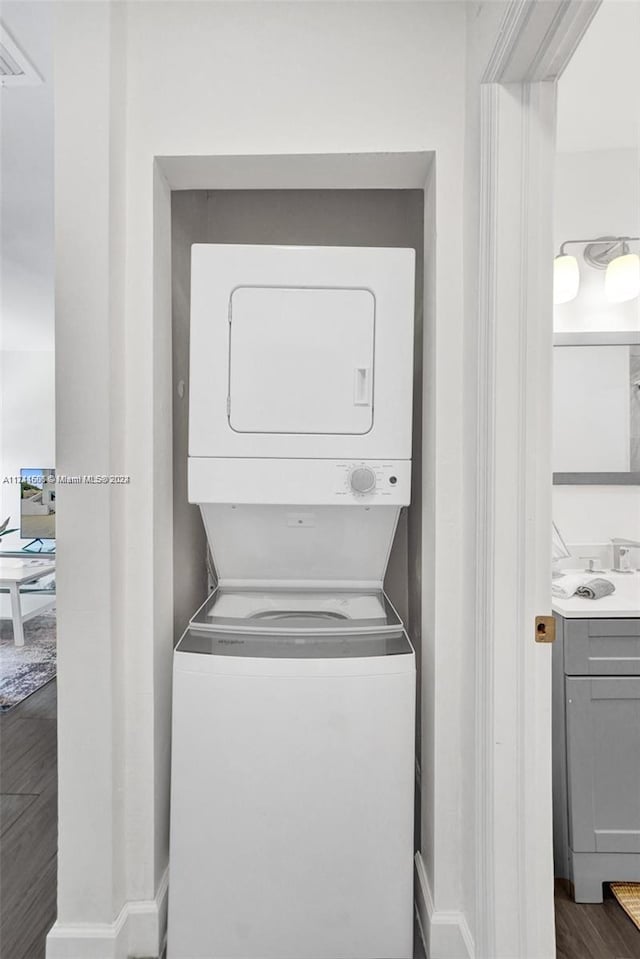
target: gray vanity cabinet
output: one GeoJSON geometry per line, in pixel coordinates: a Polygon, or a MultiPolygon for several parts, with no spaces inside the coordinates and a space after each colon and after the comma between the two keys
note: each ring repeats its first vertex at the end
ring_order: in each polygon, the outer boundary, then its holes
{"type": "Polygon", "coordinates": [[[573,852],[640,853],[640,677],[606,677],[594,678],[572,677],[566,679],[566,708],[570,830],[573,852]]]}
{"type": "Polygon", "coordinates": [[[557,615],[557,640],[554,651],[553,694],[554,845],[556,874],[573,882],[576,902],[602,902],[602,882],[619,880],[640,881],[640,620],[591,620],[565,619],[557,615]]]}

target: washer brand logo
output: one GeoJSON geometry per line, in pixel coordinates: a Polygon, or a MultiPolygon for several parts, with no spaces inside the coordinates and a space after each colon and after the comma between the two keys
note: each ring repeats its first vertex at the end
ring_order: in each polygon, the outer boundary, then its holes
{"type": "Polygon", "coordinates": [[[222,645],[244,645],[244,640],[238,639],[218,639],[218,643],[222,645]]]}

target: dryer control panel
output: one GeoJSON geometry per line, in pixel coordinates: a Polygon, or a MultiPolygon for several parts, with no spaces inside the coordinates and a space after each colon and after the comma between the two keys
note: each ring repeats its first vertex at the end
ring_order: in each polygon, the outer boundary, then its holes
{"type": "Polygon", "coordinates": [[[345,495],[351,499],[372,499],[380,497],[395,502],[393,498],[399,486],[402,490],[406,477],[398,462],[367,462],[338,463],[335,468],[343,474],[343,489],[337,491],[340,495],[345,495]]]}
{"type": "Polygon", "coordinates": [[[190,457],[188,479],[189,502],[198,504],[218,503],[299,505],[329,505],[402,506],[410,503],[411,460],[364,460],[228,458],[190,457]]]}

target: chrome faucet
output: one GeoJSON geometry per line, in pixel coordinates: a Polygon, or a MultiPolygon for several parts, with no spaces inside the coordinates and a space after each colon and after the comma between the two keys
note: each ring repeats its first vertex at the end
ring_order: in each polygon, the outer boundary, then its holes
{"type": "Polygon", "coordinates": [[[640,548],[640,542],[622,538],[612,538],[611,541],[613,545],[613,565],[612,572],[621,573],[630,573],[634,571],[629,567],[627,558],[631,548],[640,548]]]}

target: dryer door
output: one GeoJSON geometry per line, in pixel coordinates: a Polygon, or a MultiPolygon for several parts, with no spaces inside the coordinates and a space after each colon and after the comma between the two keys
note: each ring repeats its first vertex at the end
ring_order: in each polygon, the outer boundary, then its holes
{"type": "Polygon", "coordinates": [[[411,457],[414,288],[414,250],[390,248],[294,247],[194,244],[192,251],[190,331],[189,418],[189,456],[193,458],[312,459],[407,460],[411,457]]]}
{"type": "Polygon", "coordinates": [[[228,416],[231,429],[241,433],[313,434],[362,434],[368,432],[373,424],[372,385],[374,353],[375,300],[371,291],[359,289],[331,289],[240,287],[233,291],[230,304],[230,358],[228,416]]]}

